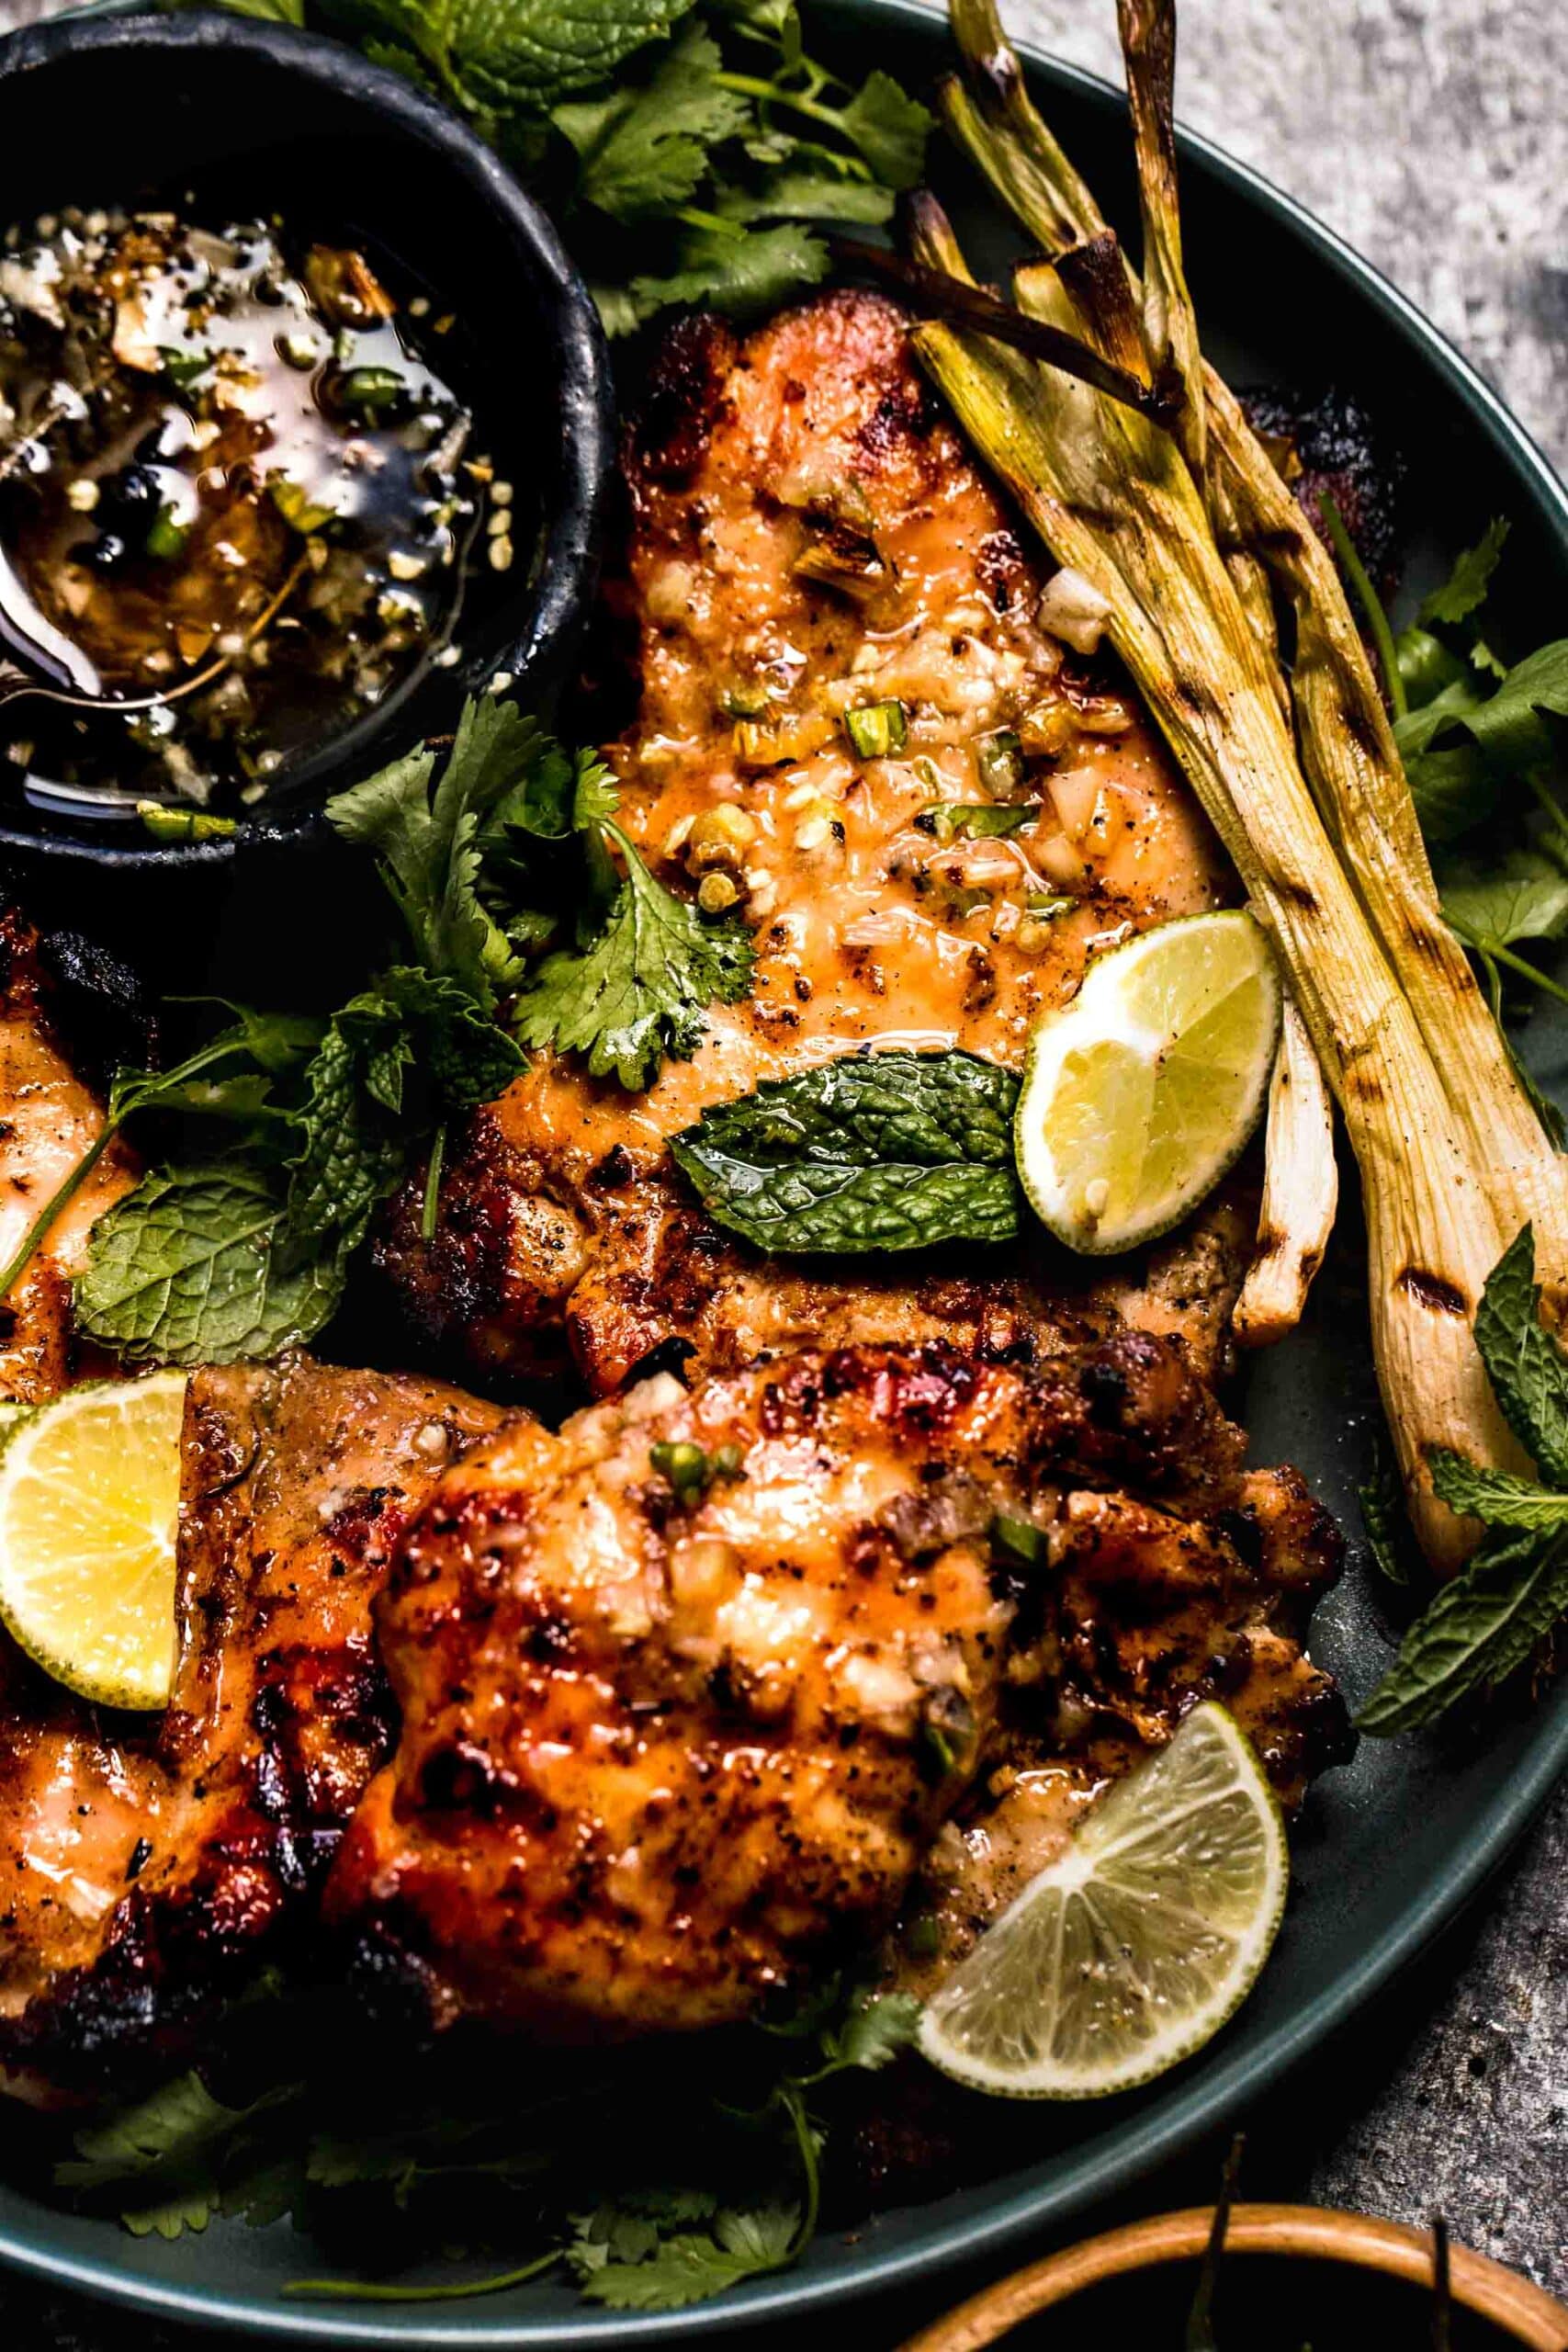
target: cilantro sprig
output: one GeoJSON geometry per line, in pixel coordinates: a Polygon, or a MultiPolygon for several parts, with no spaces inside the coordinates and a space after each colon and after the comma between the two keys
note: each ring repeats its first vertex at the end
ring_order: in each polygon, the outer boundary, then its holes
{"type": "Polygon", "coordinates": [[[649,1086],[664,1057],[688,1058],[702,1039],[709,1003],[738,1001],[749,993],[754,958],[749,932],[737,922],[705,922],[691,902],[676,898],[656,881],[620,825],[606,820],[602,829],[624,859],[625,877],[611,900],[602,925],[580,944],[549,954],[517,1005],[513,1025],[523,1043],[582,1054],[593,1077],[615,1076],[628,1091],[649,1086]]]}
{"type": "Polygon", "coordinates": [[[51,1226],[128,1122],[161,1148],[143,1181],[95,1224],[74,1299],[79,1328],[129,1363],[185,1364],[265,1355],[314,1338],[340,1306],[351,1263],[381,1205],[423,1159],[425,1238],[435,1229],[448,1123],[502,1092],[525,1066],[523,1041],[582,1054],[590,1069],[635,1089],[650,1083],[665,1057],[689,1055],[702,1038],[708,1005],[745,995],[753,962],[749,933],[736,922],[711,922],[656,881],[616,819],[618,788],[595,753],[568,750],[512,707],[488,697],[468,705],[446,753],[423,747],[334,798],[326,813],[340,836],[373,855],[402,929],[401,951],[332,1015],[272,1014],[230,1005],[231,1022],[166,1072],[122,1069],[112,1081],[103,1132],[39,1214],[0,1280],[0,1297],[12,1288],[51,1226]]]}
{"type": "Polygon", "coordinates": [[[1360,1712],[1360,1728],[1382,1736],[1430,1724],[1475,1693],[1494,1690],[1525,1665],[1568,1611],[1568,1358],[1540,1323],[1540,1291],[1534,1281],[1534,1230],[1526,1225],[1489,1276],[1475,1322],[1475,1339],[1500,1410],[1539,1473],[1535,1480],[1471,1462],[1447,1450],[1435,1448],[1428,1457],[1434,1489],[1451,1510],[1483,1521],[1486,1535],[1464,1571],[1440,1590],[1406,1634],[1397,1661],[1360,1712]]]}
{"type": "MultiPolygon", "coordinates": [[[[555,0],[319,0],[324,23],[357,41],[368,56],[441,96],[466,114],[559,217],[611,334],[628,333],[671,304],[705,304],[736,315],[761,313],[826,276],[829,255],[816,226],[886,223],[897,193],[919,183],[933,117],[881,68],[852,85],[806,53],[792,0],[581,0],[565,9],[555,0]]],[[[317,14],[317,0],[227,0],[231,6],[301,24],[317,14]]]]}
{"type": "MultiPolygon", "coordinates": [[[[1511,991],[1533,990],[1568,1003],[1568,987],[1543,966],[1539,948],[1568,935],[1568,811],[1562,797],[1568,762],[1568,638],[1544,645],[1511,666],[1499,653],[1487,602],[1510,536],[1506,521],[1494,519],[1477,543],[1461,553],[1446,581],[1424,599],[1413,622],[1396,635],[1331,500],[1323,501],[1323,519],[1374,644],[1394,723],[1395,738],[1424,833],[1433,853],[1444,915],[1478,966],[1501,1029],[1511,991]]],[[[1561,1142],[1564,1123],[1515,1054],[1516,1069],[1549,1134],[1561,1142]]]]}
{"type": "Polygon", "coordinates": [[[675,2311],[798,2260],[818,2227],[822,2158],[832,2127],[820,2095],[836,2076],[886,2067],[913,2037],[919,2006],[907,1995],[877,1995],[830,1977],[790,2019],[681,2060],[682,2109],[693,2129],[666,2134],[671,2177],[648,2184],[623,2176],[605,2185],[605,2100],[625,2091],[607,2071],[528,2102],[489,2084],[463,2086],[438,2063],[400,2086],[366,2086],[329,2070],[229,2103],[192,2072],[77,2132],[74,2155],[56,2168],[56,2184],[96,2210],[113,2209],[133,2233],[175,2238],[227,2213],[262,2226],[287,2215],[341,2242],[346,2222],[378,2260],[390,2242],[408,2265],[458,2245],[468,2267],[433,2282],[345,2276],[292,2280],[285,2292],[306,2297],[407,2302],[462,2300],[501,2292],[555,2267],[562,2268],[587,2300],[615,2310],[675,2311]],[[474,2269],[473,2257],[508,2247],[519,2250],[500,2268],[474,2269]],[[728,2084],[737,2074],[759,2094],[749,2107],[733,2104],[728,2084]]]}

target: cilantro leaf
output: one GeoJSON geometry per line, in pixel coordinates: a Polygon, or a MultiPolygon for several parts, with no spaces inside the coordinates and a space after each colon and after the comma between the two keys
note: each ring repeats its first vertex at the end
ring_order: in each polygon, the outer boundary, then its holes
{"type": "Polygon", "coordinates": [[[840,129],[885,186],[899,192],[918,186],[924,169],[926,143],[935,122],[925,106],[910,97],[892,77],[880,69],[874,71],[855,96],[838,117],[840,129]]]}
{"type": "Polygon", "coordinates": [[[749,990],[753,956],[750,934],[736,922],[705,923],[689,902],[677,899],[657,882],[622,830],[612,822],[606,828],[626,858],[626,875],[600,935],[586,947],[549,955],[514,1010],[513,1031],[526,1044],[586,1054],[592,1076],[615,1075],[628,1091],[650,1085],[662,1057],[689,1058],[705,1033],[704,1011],[712,1001],[737,1002],[749,990]]]}
{"type": "Polygon", "coordinates": [[[710,0],[710,13],[750,37],[784,46],[793,58],[797,54],[800,36],[795,0],[710,0]]]}
{"type": "Polygon", "coordinates": [[[305,21],[304,0],[225,0],[225,5],[236,13],[265,21],[283,23],[303,28],[305,21]]]}
{"type": "Polygon", "coordinates": [[[615,219],[627,222],[687,203],[708,172],[710,148],[742,132],[750,119],[747,98],[721,84],[722,58],[716,42],[698,27],[689,25],[645,87],[617,91],[606,98],[557,107],[551,119],[579,154],[577,197],[615,219]]]}
{"type": "Polygon", "coordinates": [[[191,1364],[265,1356],[307,1341],[326,1324],[340,1300],[344,1279],[343,1253],[331,1246],[284,1272],[276,1258],[282,1207],[265,1173],[236,1164],[216,1164],[154,1172],[97,1221],[91,1233],[85,1267],[74,1284],[78,1328],[130,1362],[191,1364]]]}
{"type": "Polygon", "coordinates": [[[912,1995],[897,1993],[859,1997],[852,2006],[842,2024],[824,2036],[824,2045],[833,2069],[880,2071],[911,2043],[919,2025],[921,2005],[912,1995]]]}
{"type": "Polygon", "coordinates": [[[1408,712],[1395,723],[1395,736],[1424,830],[1432,841],[1453,840],[1485,820],[1497,806],[1501,786],[1508,778],[1551,764],[1557,752],[1548,720],[1568,717],[1568,639],[1545,645],[1506,672],[1489,695],[1472,673],[1454,679],[1420,708],[1408,712]]]}
{"type": "Polygon", "coordinates": [[[187,2072],[168,2081],[145,2098],[78,2130],[73,2136],[76,2155],[56,2165],[54,2176],[57,2186],[89,2192],[134,2180],[162,2165],[176,2162],[189,2165],[207,2156],[243,2120],[243,2113],[215,2100],[197,2073],[187,2072]]]}
{"type": "Polygon", "coordinates": [[[1514,854],[1488,872],[1465,869],[1445,880],[1441,900],[1445,916],[1467,943],[1490,955],[1522,940],[1554,940],[1568,931],[1568,876],[1547,857],[1526,850],[1514,854]]]}
{"type": "Polygon", "coordinates": [[[824,165],[807,163],[783,164],[754,187],[725,187],[715,196],[713,209],[720,218],[750,223],[769,219],[826,220],[873,226],[884,225],[891,217],[895,202],[894,191],[872,180],[846,175],[837,158],[824,165]]]}
{"type": "Polygon", "coordinates": [[[1566,638],[1542,646],[1509,670],[1493,693],[1458,720],[1494,765],[1513,772],[1552,757],[1553,741],[1542,724],[1543,715],[1568,718],[1568,641],[1566,638]]]}
{"type": "Polygon", "coordinates": [[[619,807],[619,789],[611,772],[597,752],[584,749],[571,752],[552,738],[539,737],[532,746],[524,774],[493,808],[481,846],[487,855],[506,845],[506,836],[514,833],[540,841],[558,842],[607,821],[619,807]]]}
{"type": "Polygon", "coordinates": [[[1366,1542],[1379,1572],[1393,1585],[1406,1586],[1412,1579],[1407,1559],[1411,1537],[1397,1466],[1390,1445],[1380,1440],[1371,1477],[1357,1490],[1366,1542]]]}
{"type": "Polygon", "coordinates": [[[628,292],[638,322],[673,304],[704,304],[740,318],[775,308],[798,290],[818,283],[827,275],[829,258],[826,246],[803,228],[791,223],[766,230],[727,233],[700,228],[684,235],[678,248],[678,267],[667,277],[636,276],[628,292]]]}
{"type": "Polygon", "coordinates": [[[265,2131],[276,2113],[289,2108],[297,2095],[294,2086],[279,2086],[244,2109],[230,2108],[213,2098],[195,2072],[174,2077],[146,2098],[75,2132],[75,2157],[55,2165],[56,2185],[90,2198],[119,2190],[121,2222],[134,2235],[175,2239],[188,2231],[200,2233],[218,2211],[240,2213],[255,2224],[278,2218],[292,2204],[300,2178],[298,2162],[265,2146],[265,2131]]]}
{"type": "Polygon", "coordinates": [[[504,702],[489,695],[468,700],[434,792],[436,754],[428,748],[410,754],[327,802],[325,814],[342,838],[370,849],[408,930],[417,962],[429,971],[457,978],[485,1012],[494,1011],[498,990],[513,983],[522,970],[515,950],[478,895],[486,824],[496,808],[550,748],[536,723],[504,702]]]}
{"type": "Polygon", "coordinates": [[[796,2207],[764,2204],[754,2208],[722,2208],[714,2212],[706,2231],[682,2229],[668,2234],[649,2215],[606,2209],[592,2216],[567,2249],[567,2259],[586,2299],[621,2311],[671,2311],[707,2299],[750,2278],[777,2270],[795,2259],[801,2216],[796,2207]]]}
{"type": "Polygon", "coordinates": [[[1472,618],[1481,608],[1510,532],[1506,519],[1495,518],[1488,526],[1478,545],[1460,554],[1446,582],[1426,598],[1419,610],[1419,620],[1429,627],[1458,626],[1472,618]]]}

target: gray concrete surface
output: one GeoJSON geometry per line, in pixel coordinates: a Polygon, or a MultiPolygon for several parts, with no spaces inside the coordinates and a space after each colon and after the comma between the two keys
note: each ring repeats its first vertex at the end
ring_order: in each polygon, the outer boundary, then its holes
{"type": "MultiPolygon", "coordinates": [[[[1560,467],[1568,467],[1568,0],[1183,0],[1179,114],[1306,202],[1409,293],[1488,377],[1560,467]]],[[[1487,1902],[1354,2038],[1332,2050],[1304,2084],[1251,2120],[1250,2194],[1302,2197],[1416,2222],[1440,2209],[1457,2235],[1568,2296],[1568,1791],[1564,1791],[1487,1902]]],[[[67,2352],[154,2352],[169,2337],[13,2285],[0,2285],[0,2334],[13,2352],[58,2344],[67,2352]]],[[[1010,26],[1102,73],[1116,70],[1112,0],[1003,0],[1010,26]]],[[[1207,2148],[1117,2209],[1150,2212],[1207,2194],[1218,2155],[1207,2148]]],[[[923,2295],[852,2330],[868,2352],[933,2314],[923,2295]]],[[[0,0],[0,24],[49,11],[36,0],[0,0]]],[[[1542,629],[1568,626],[1568,616],[1542,616],[1542,629]]]]}

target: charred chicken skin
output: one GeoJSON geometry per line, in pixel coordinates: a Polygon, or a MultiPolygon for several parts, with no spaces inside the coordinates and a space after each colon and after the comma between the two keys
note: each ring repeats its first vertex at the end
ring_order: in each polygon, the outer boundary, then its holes
{"type": "Polygon", "coordinates": [[[693,1206],[664,1147],[705,1106],[825,1057],[878,1044],[968,1048],[1017,1068],[1031,1021],[1074,992],[1089,954],[1135,929],[1224,902],[1235,886],[1200,813],[1133,700],[1036,624],[1041,586],[997,499],[930,401],[897,310],[871,294],[834,293],[744,338],[712,317],[687,322],[670,335],[626,456],[633,517],[623,576],[611,589],[641,684],[635,724],[607,752],[622,787],[622,820],[656,872],[681,888],[714,876],[752,928],[759,960],[750,1001],[711,1010],[705,1043],[635,1099],[547,1055],[448,1144],[436,1238],[422,1240],[423,1178],[411,1182],[382,1234],[379,1260],[423,1330],[482,1367],[556,1372],[570,1351],[592,1389],[605,1394],[673,1340],[699,1372],[821,1340],[1023,1346],[1105,1329],[1113,1313],[1187,1336],[1203,1365],[1219,1363],[1245,1236],[1230,1207],[1102,1282],[1058,1251],[934,1271],[908,1261],[846,1267],[829,1279],[730,1243],[693,1206]],[[947,838],[932,808],[1008,797],[1043,804],[1040,820],[1010,839],[947,838]],[[886,757],[859,757],[844,727],[848,710],[893,700],[908,712],[908,741],[886,757]],[[1073,899],[1047,919],[1030,906],[1073,899]]]}
{"type": "Polygon", "coordinates": [[[449,1473],[409,1532],[377,1616],[402,1723],[398,1749],[359,1805],[333,1871],[327,1903],[386,1977],[393,1959],[422,1982],[438,2021],[468,2015],[558,2037],[704,2028],[731,2020],[888,1926],[942,1819],[1004,1754],[1019,1707],[1070,1750],[1099,1732],[1157,1745],[1199,1696],[1225,1692],[1288,1795],[1332,1753],[1344,1722],[1331,1686],[1303,1659],[1295,1633],[1339,1558],[1335,1530],[1289,1472],[1245,1472],[1241,1439],[1170,1344],[1127,1331],[1021,1370],[942,1348],[814,1351],[684,1391],[667,1374],[575,1416],[558,1435],[518,1421],[449,1473]],[[1028,1518],[1042,1536],[1039,1564],[1010,1568],[994,1538],[998,1513],[1028,1518]]]}

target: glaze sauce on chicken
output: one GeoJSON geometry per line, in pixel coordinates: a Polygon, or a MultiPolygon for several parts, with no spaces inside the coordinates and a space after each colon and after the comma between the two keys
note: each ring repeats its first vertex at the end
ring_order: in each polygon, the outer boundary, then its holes
{"type": "Polygon", "coordinates": [[[388,272],[354,246],[298,236],[277,219],[200,222],[175,211],[40,218],[0,260],[0,600],[77,690],[121,702],[188,689],[164,708],[73,718],[37,702],[19,705],[9,729],[11,759],[26,770],[88,786],[111,783],[169,800],[260,799],[296,755],[354,723],[451,641],[490,472],[472,449],[473,416],[446,373],[448,319],[425,297],[395,291],[388,272]]]}

